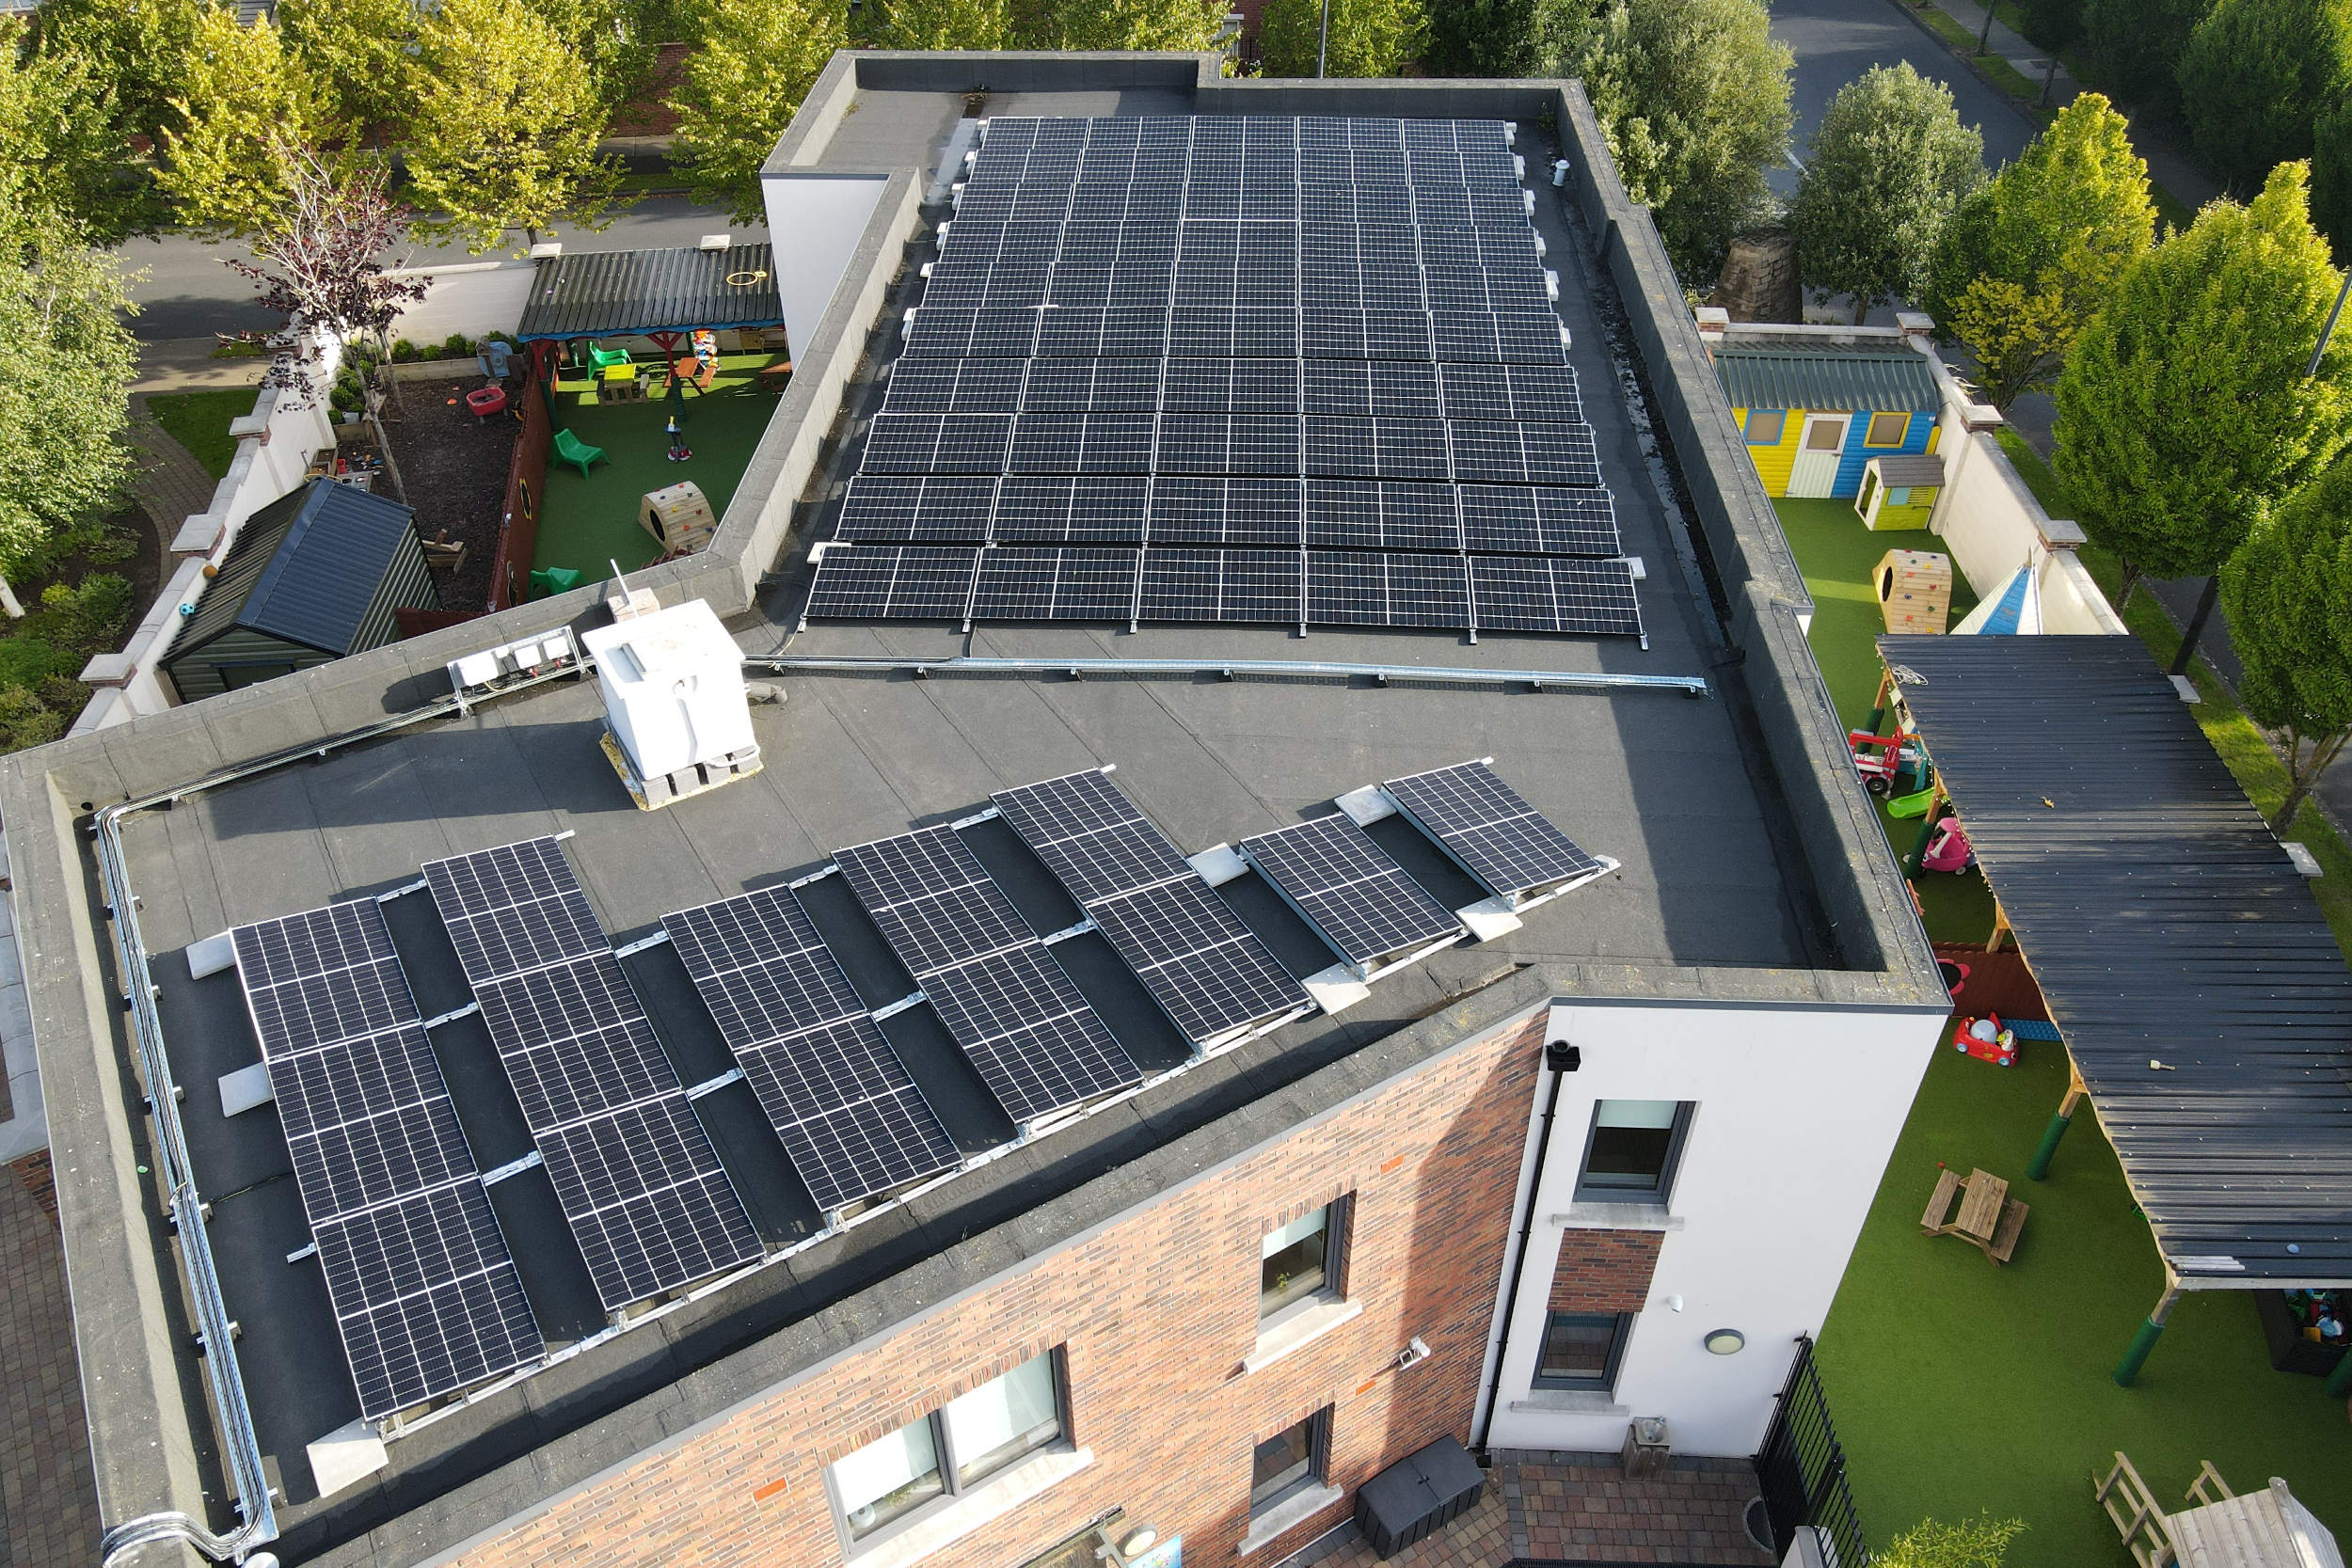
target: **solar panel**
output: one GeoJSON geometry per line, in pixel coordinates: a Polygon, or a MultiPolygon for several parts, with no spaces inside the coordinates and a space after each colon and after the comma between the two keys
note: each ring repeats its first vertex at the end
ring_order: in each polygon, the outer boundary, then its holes
{"type": "Polygon", "coordinates": [[[1302,618],[1302,553],[1297,550],[1196,550],[1150,548],[1145,553],[1139,599],[1139,620],[1164,622],[1266,622],[1298,625],[1302,618]]]}
{"type": "Polygon", "coordinates": [[[1596,441],[1589,425],[1511,423],[1456,420],[1451,426],[1454,477],[1466,481],[1597,488],[1601,482],[1596,441]]]}
{"type": "Polygon", "coordinates": [[[1501,779],[1486,760],[1477,760],[1389,781],[1382,787],[1406,816],[1442,847],[1484,886],[1515,908],[1531,896],[1543,896],[1600,875],[1608,865],[1582,849],[1501,779]]]}
{"type": "Polygon", "coordinates": [[[873,543],[981,542],[988,539],[999,482],[981,476],[911,476],[866,474],[851,480],[835,531],[838,540],[873,543]]]}
{"type": "Polygon", "coordinates": [[[997,793],[992,797],[1006,820],[1076,899],[1120,957],[1186,1037],[1204,1048],[1300,1009],[1306,1001],[1302,989],[1105,773],[1094,770],[997,793]]]}
{"type": "Polygon", "coordinates": [[[1312,624],[1468,628],[1470,624],[1463,561],[1457,556],[1310,549],[1306,556],[1306,619],[1312,624]]]}
{"type": "Polygon", "coordinates": [[[829,548],[819,561],[805,615],[814,618],[963,620],[967,614],[979,549],[915,546],[850,546],[829,548]]]}
{"type": "Polygon", "coordinates": [[[1152,482],[1150,537],[1153,543],[1285,546],[1295,550],[1301,543],[1301,486],[1293,479],[1159,477],[1152,482]]]}
{"type": "Polygon", "coordinates": [[[762,1244],[697,1120],[647,1019],[553,837],[541,838],[426,863],[422,869],[553,1187],[604,1307],[612,1311],[764,1256],[762,1244]]]}
{"type": "Polygon", "coordinates": [[[1128,621],[1133,618],[1140,552],[1135,548],[1093,547],[1030,549],[999,546],[981,552],[971,613],[975,620],[1128,621]]]}
{"type": "Polygon", "coordinates": [[[1007,467],[1013,473],[1149,473],[1152,467],[1153,418],[1147,414],[1025,413],[1017,419],[1007,467]]]}
{"type": "Polygon", "coordinates": [[[1455,487],[1447,484],[1343,480],[1309,480],[1306,488],[1306,543],[1314,547],[1380,551],[1418,549],[1459,552],[1462,546],[1462,525],[1456,510],[1455,487]]]}
{"type": "Polygon", "coordinates": [[[931,359],[903,356],[893,362],[884,395],[883,411],[894,413],[1010,413],[1020,407],[1027,361],[1020,358],[993,359],[931,359]]]}
{"type": "Polygon", "coordinates": [[[1142,1074],[951,827],[941,826],[834,852],[834,860],[852,892],[917,983],[950,1034],[1014,1122],[1025,1124],[1139,1082],[1142,1074]]]}
{"type": "Polygon", "coordinates": [[[789,1157],[819,1208],[830,1212],[961,1165],[961,1154],[789,889],[773,887],[667,915],[663,927],[789,1157]]]}
{"type": "Polygon", "coordinates": [[[479,1180],[479,1174],[376,902],[359,899],[233,929],[232,947],[310,1227],[318,1248],[333,1313],[365,1419],[377,1420],[543,1357],[545,1344],[479,1180]]]}
{"type": "Polygon", "coordinates": [[[1000,543],[1069,544],[1142,544],[1151,485],[1145,476],[1044,476],[1012,475],[998,483],[993,518],[993,538],[1000,543]]]}
{"type": "Polygon", "coordinates": [[[1464,484],[1458,490],[1465,544],[1473,552],[1518,553],[1613,558],[1623,553],[1611,496],[1607,490],[1464,484]]]}
{"type": "Polygon", "coordinates": [[[1417,953],[1428,944],[1466,934],[1454,916],[1423,890],[1349,817],[1336,812],[1241,842],[1243,855],[1363,978],[1404,955],[1417,953]]]}
{"type": "Polygon", "coordinates": [[[1629,562],[1620,561],[1583,561],[1539,557],[1472,555],[1468,560],[1477,604],[1477,629],[1643,637],[1643,629],[1629,562]]]}
{"type": "Polygon", "coordinates": [[[877,415],[868,426],[861,464],[861,473],[954,473],[994,474],[1004,471],[1013,420],[1002,414],[882,414],[877,415]]]}

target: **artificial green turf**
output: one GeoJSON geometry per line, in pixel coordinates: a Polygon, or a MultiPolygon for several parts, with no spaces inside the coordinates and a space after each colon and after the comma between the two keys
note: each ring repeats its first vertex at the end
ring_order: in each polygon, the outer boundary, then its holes
{"type": "Polygon", "coordinates": [[[2205,1458],[2241,1493],[2280,1475],[2342,1537],[2352,1540],[2352,1432],[2343,1402],[2325,1398],[2320,1379],[2271,1370],[2250,1296],[2231,1291],[2186,1294],[2133,1389],[2119,1388],[2110,1375],[2164,1284],[2154,1245],[2089,1107],[2079,1110],[2044,1183],[2024,1180],[2024,1169],[2068,1082],[2060,1048],[2026,1043],[2019,1067],[2000,1069],[1946,1049],[1935,1053],[1820,1336],[1820,1357],[1869,1538],[1880,1546],[1924,1517],[1954,1520],[1984,1511],[2027,1522],[2004,1568],[2132,1568],[2091,1493],[2090,1472],[2126,1451],[2166,1506],[2173,1507],[2205,1458]],[[1979,1165],[2006,1178],[2032,1210],[2011,1263],[1998,1267],[1958,1238],[1925,1236],[1918,1224],[1942,1161],[1963,1171],[1979,1165]]]}
{"type": "MultiPolygon", "coordinates": [[[[1925,531],[1873,531],[1864,527],[1848,499],[1780,499],[1773,503],[1816,605],[1808,640],[1841,718],[1850,730],[1867,727],[1882,672],[1874,639],[1885,629],[1871,580],[1876,565],[1889,549],[1935,549],[1940,542],[1925,531]]],[[[1984,941],[1994,919],[1992,894],[1979,872],[1954,874],[1924,872],[1913,879],[1925,912],[1925,925],[1933,941],[1984,941]]],[[[1916,843],[1920,820],[1891,817],[1881,801],[1881,818],[1897,855],[1907,855],[1916,843]]],[[[1956,625],[1978,602],[1967,581],[1955,567],[1948,626],[1956,625]]]]}
{"type": "Polygon", "coordinates": [[[225,477],[237,447],[229,431],[231,421],[251,413],[260,392],[252,387],[230,389],[153,394],[147,399],[149,409],[165,431],[187,450],[215,480],[225,477]]]}
{"type": "Polygon", "coordinates": [[[630,571],[658,558],[661,548],[637,520],[644,493],[690,480],[701,487],[716,518],[723,515],[777,402],[777,395],[756,388],[751,375],[769,356],[727,356],[708,394],[687,393],[683,429],[693,458],[675,465],[666,459],[668,403],[658,394],[641,403],[600,404],[585,400],[586,382],[558,382],[556,418],[583,442],[605,449],[606,459],[593,464],[585,480],[577,467],[551,457],[532,568],[569,567],[594,582],[609,577],[611,561],[630,571]]]}

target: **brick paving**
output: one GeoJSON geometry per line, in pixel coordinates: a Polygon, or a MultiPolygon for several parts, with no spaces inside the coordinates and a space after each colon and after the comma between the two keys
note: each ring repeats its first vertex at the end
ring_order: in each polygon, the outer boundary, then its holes
{"type": "Polygon", "coordinates": [[[50,1208],[47,1158],[39,1155],[0,1170],[0,1562],[54,1564],[95,1562],[101,1533],[58,1231],[50,1208]]]}
{"type": "MultiPolygon", "coordinates": [[[[1742,1523],[1747,1503],[1757,1494],[1754,1475],[1742,1462],[1685,1460],[1662,1477],[1628,1481],[1614,1461],[1604,1456],[1498,1457],[1480,1505],[1425,1540],[1385,1560],[1389,1568],[1501,1568],[1517,1559],[1545,1561],[1769,1566],[1775,1559],[1749,1541],[1742,1523]]],[[[1333,1531],[1282,1565],[1287,1568],[1379,1568],[1381,1560],[1352,1525],[1333,1531]]]]}
{"type": "Polygon", "coordinates": [[[129,436],[136,455],[132,491],[154,523],[167,547],[187,516],[209,510],[217,483],[180,443],[166,432],[149,408],[146,393],[131,394],[129,436]]]}

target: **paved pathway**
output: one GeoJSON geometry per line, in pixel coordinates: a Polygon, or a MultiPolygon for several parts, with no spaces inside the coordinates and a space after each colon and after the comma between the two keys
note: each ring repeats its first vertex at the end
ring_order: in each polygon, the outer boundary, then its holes
{"type": "Polygon", "coordinates": [[[101,1530],[56,1222],[36,1196],[47,1194],[47,1159],[40,1157],[0,1168],[0,1562],[44,1565],[96,1563],[101,1530]]]}
{"type": "MultiPolygon", "coordinates": [[[[1516,1559],[1589,1562],[1768,1565],[1774,1560],[1749,1541],[1742,1523],[1746,1505],[1758,1492],[1753,1471],[1738,1461],[1684,1460],[1661,1478],[1628,1481],[1613,1458],[1590,1455],[1499,1455],[1478,1507],[1386,1561],[1390,1568],[1499,1568],[1516,1559]]],[[[1280,1568],[1378,1568],[1382,1561],[1352,1524],[1331,1532],[1294,1557],[1280,1568]]]]}

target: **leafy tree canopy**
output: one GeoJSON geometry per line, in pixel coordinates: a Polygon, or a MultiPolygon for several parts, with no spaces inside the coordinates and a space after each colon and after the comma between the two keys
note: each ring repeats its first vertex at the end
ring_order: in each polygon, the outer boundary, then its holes
{"type": "Polygon", "coordinates": [[[2311,197],[2313,222],[2333,244],[2340,259],[2352,265],[2352,92],[2321,109],[2315,122],[2311,197]]]}
{"type": "Polygon", "coordinates": [[[902,50],[1001,50],[1012,46],[1013,15],[1007,0],[875,0],[881,11],[872,40],[879,47],[902,50]]]}
{"type": "MultiPolygon", "coordinates": [[[[1327,74],[1331,77],[1365,78],[1395,75],[1419,55],[1428,31],[1428,18],[1422,0],[1330,0],[1327,74]]],[[[1262,16],[1260,40],[1264,75],[1312,78],[1316,72],[1323,0],[1268,0],[1262,16]]]]}
{"type": "Polygon", "coordinates": [[[277,15],[285,44],[334,105],[337,119],[361,135],[398,135],[412,100],[411,61],[420,13],[415,0],[284,0],[277,15]]]}
{"type": "Polygon", "coordinates": [[[2319,105],[2335,102],[2352,78],[2352,0],[2219,0],[2195,28],[2180,59],[2179,76],[2184,110],[2198,153],[2207,166],[2235,189],[2252,189],[2280,162],[2312,156],[2314,115],[2319,105]]]}
{"type": "Polygon", "coordinates": [[[32,49],[23,22],[0,17],[0,198],[57,214],[82,229],[93,243],[113,246],[134,233],[152,233],[167,214],[145,177],[125,166],[123,138],[91,65],[66,49],[44,53],[32,49]]]}
{"type": "Polygon", "coordinates": [[[2087,49],[2120,101],[2138,116],[2169,121],[2178,120],[2182,107],[2177,68],[2197,25],[2214,7],[2215,0],[2084,0],[2083,22],[2087,49]]]}
{"type": "Polygon", "coordinates": [[[1756,0],[1605,0],[1590,9],[1558,9],[1548,20],[1550,73],[1581,78],[1629,197],[1653,208],[1661,237],[1685,279],[1709,279],[1720,270],[1731,240],[1771,211],[1765,170],[1786,159],[1790,128],[1790,50],[1770,38],[1768,12],[1756,0]]]}
{"type": "Polygon", "coordinates": [[[2306,165],[2280,165],[2253,203],[2216,200],[2182,233],[2171,235],[2124,269],[2112,296],[2077,340],[2058,387],[2057,467],[2090,533],[2137,575],[2184,576],[2217,572],[2270,506],[2312,480],[2352,442],[2352,345],[2340,334],[2313,378],[2303,373],[2340,282],[2326,245],[2308,221],[2306,165]]]}
{"type": "Polygon", "coordinates": [[[194,38],[201,0],[45,0],[34,12],[35,36],[41,53],[78,62],[87,72],[88,87],[108,110],[117,133],[126,144],[134,135],[157,144],[174,124],[173,100],[179,96],[179,73],[194,38]]]}
{"type": "Polygon", "coordinates": [[[688,56],[683,82],[670,101],[681,116],[675,138],[678,161],[693,181],[696,199],[726,203],[737,222],[766,221],[757,173],[829,57],[847,39],[847,7],[842,0],[704,0],[688,15],[697,46],[688,56]]]}
{"type": "Polygon", "coordinates": [[[1923,297],[1934,251],[1954,211],[1985,181],[1979,131],[1960,124],[1948,87],[1922,77],[1906,62],[1874,69],[1838,91],[1811,139],[1810,153],[1789,213],[1805,280],[1820,295],[1850,294],[1854,301],[1856,322],[1876,304],[1923,297]]]}
{"type": "Polygon", "coordinates": [[[200,12],[183,74],[183,94],[174,103],[179,128],[167,134],[157,182],[188,227],[213,236],[264,234],[279,222],[290,187],[280,150],[288,143],[311,146],[350,139],[334,126],[308,71],[285,50],[278,29],[264,19],[242,25],[230,7],[200,12]]]}
{"type": "Polygon", "coordinates": [[[1061,0],[1038,11],[1038,18],[1015,24],[1015,47],[1072,50],[1148,50],[1198,52],[1215,48],[1230,8],[1221,0],[1061,0]]]}
{"type": "Polygon", "coordinates": [[[1437,6],[1431,13],[1426,63],[1435,74],[1470,78],[1516,77],[1535,74],[1540,68],[1543,27],[1537,0],[1451,0],[1437,6]]]}
{"type": "Polygon", "coordinates": [[[582,57],[531,0],[439,0],[420,27],[405,157],[421,233],[460,238],[477,254],[499,247],[517,230],[528,239],[561,220],[594,228],[604,220],[617,192],[620,166],[596,152],[610,109],[582,57]]]}
{"type": "Polygon", "coordinates": [[[2264,726],[2287,733],[2290,791],[2270,821],[2274,831],[2284,831],[2312,784],[2352,735],[2352,460],[2341,459],[2315,482],[2288,499],[2259,522],[2221,572],[2220,599],[2244,672],[2237,690],[2249,712],[2264,726]]]}

